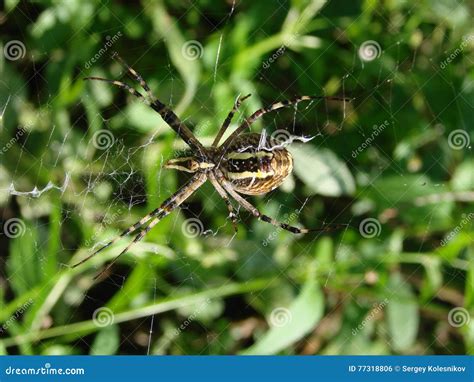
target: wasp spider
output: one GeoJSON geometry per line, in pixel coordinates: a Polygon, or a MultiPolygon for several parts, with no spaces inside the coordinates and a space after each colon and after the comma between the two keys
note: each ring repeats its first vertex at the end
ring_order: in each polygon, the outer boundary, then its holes
{"type": "Polygon", "coordinates": [[[119,257],[128,251],[131,246],[139,241],[162,219],[168,215],[188,198],[208,179],[226,204],[234,229],[237,230],[237,219],[231,199],[235,200],[239,205],[261,220],[296,234],[300,233],[329,231],[342,225],[327,225],[321,228],[313,229],[298,228],[278,221],[262,213],[241,195],[263,195],[280,186],[293,169],[293,159],[290,153],[281,145],[272,146],[270,140],[263,134],[245,132],[257,119],[269,112],[307,100],[324,99],[347,101],[347,98],[318,96],[302,96],[289,100],[274,103],[253,113],[219,146],[221,139],[228,128],[234,115],[243,101],[250,96],[239,97],[223,123],[211,146],[206,148],[198,141],[191,131],[170,108],[155,97],[147,84],[140,75],[114,52],[113,56],[127,71],[129,76],[138,82],[146,93],[146,96],[124,82],[96,77],[88,77],[84,79],[103,81],[124,89],[145,103],[159,114],[163,119],[181,138],[191,148],[191,154],[167,161],[164,167],[194,174],[187,183],[154,210],[99,249],[72,267],[78,266],[127,235],[139,231],[133,240],[100,274],[108,270],[119,257]]]}

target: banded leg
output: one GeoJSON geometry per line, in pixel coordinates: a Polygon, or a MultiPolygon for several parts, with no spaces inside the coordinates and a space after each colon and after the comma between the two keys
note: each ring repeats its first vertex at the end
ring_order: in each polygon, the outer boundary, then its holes
{"type": "Polygon", "coordinates": [[[149,97],[153,102],[155,99],[155,97],[152,92],[150,88],[146,82],[139,73],[135,71],[132,67],[127,64],[126,61],[121,58],[117,52],[112,53],[112,58],[117,60],[124,68],[126,68],[131,78],[135,79],[146,92],[149,97]]]}
{"type": "Polygon", "coordinates": [[[132,94],[146,103],[161,116],[164,121],[174,130],[193,151],[196,151],[205,157],[205,150],[201,143],[199,142],[191,131],[169,107],[154,97],[149,87],[139,74],[133,69],[126,64],[124,60],[120,58],[116,53],[113,58],[117,58],[127,69],[129,74],[138,81],[147,93],[150,99],[147,101],[145,97],[139,92],[130,86],[120,81],[116,81],[98,77],[86,77],[85,80],[96,80],[103,81],[127,90],[132,94]]]}
{"type": "Polygon", "coordinates": [[[276,102],[264,108],[259,109],[250,116],[244,120],[244,121],[226,140],[222,145],[224,151],[232,142],[236,137],[242,133],[245,129],[250,128],[251,124],[255,122],[259,118],[268,113],[275,110],[292,105],[295,105],[303,101],[323,99],[347,102],[351,100],[350,98],[341,97],[325,96],[301,96],[292,100],[288,100],[276,102]]]}
{"type": "Polygon", "coordinates": [[[151,107],[152,106],[150,102],[138,91],[127,84],[121,81],[107,79],[99,77],[91,76],[89,77],[85,77],[84,80],[92,80],[106,82],[119,87],[128,91],[133,95],[149,106],[151,107]]]}
{"type": "Polygon", "coordinates": [[[221,177],[220,181],[225,190],[245,209],[251,213],[260,220],[273,225],[273,226],[281,228],[293,233],[298,234],[303,234],[311,232],[329,232],[335,229],[346,227],[346,225],[339,224],[333,225],[328,225],[324,227],[315,229],[299,228],[276,220],[262,213],[254,206],[233,189],[232,184],[221,177]]]}
{"type": "Polygon", "coordinates": [[[161,207],[158,207],[150,213],[134,224],[125,230],[119,235],[85,258],[76,264],[72,265],[72,269],[84,263],[102,251],[114,244],[122,238],[127,235],[134,232],[141,227],[156,215],[159,211],[161,207]]]}
{"type": "Polygon", "coordinates": [[[229,212],[229,219],[230,217],[235,232],[239,231],[238,230],[237,225],[237,216],[234,211],[234,209],[226,191],[225,191],[217,180],[215,176],[211,171],[208,175],[210,181],[214,187],[226,204],[229,212]]]}
{"type": "Polygon", "coordinates": [[[213,142],[212,147],[216,147],[227,129],[230,125],[231,122],[234,115],[238,110],[242,103],[244,101],[252,95],[250,94],[249,94],[241,98],[240,96],[239,96],[234,105],[232,109],[229,113],[219,131],[213,142]]]}
{"type": "Polygon", "coordinates": [[[98,276],[102,275],[106,271],[115,263],[117,259],[130,249],[130,247],[142,239],[151,229],[155,225],[162,219],[171,213],[175,208],[179,206],[188,198],[206,181],[207,177],[205,173],[197,173],[183,186],[179,190],[166,200],[159,207],[126,230],[120,235],[83,260],[72,266],[76,267],[88,260],[103,250],[119,240],[122,237],[137,230],[140,227],[153,218],[154,218],[145,229],[143,229],[125,249],[117,256],[111,262],[98,276]]]}

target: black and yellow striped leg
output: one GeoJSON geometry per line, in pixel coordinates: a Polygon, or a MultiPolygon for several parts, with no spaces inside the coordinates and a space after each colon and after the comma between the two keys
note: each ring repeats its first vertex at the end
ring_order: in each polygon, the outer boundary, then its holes
{"type": "Polygon", "coordinates": [[[73,268],[78,266],[84,263],[102,251],[114,244],[122,238],[134,232],[141,227],[160,211],[161,207],[159,207],[128,228],[119,235],[85,258],[76,264],[72,265],[73,268]]]}
{"type": "Polygon", "coordinates": [[[112,58],[116,59],[123,67],[127,69],[127,71],[132,79],[135,79],[146,92],[149,97],[153,102],[155,99],[155,97],[152,92],[150,88],[146,82],[141,75],[137,72],[130,66],[128,65],[126,61],[121,58],[117,52],[112,53],[112,58]]]}
{"type": "Polygon", "coordinates": [[[119,255],[115,257],[112,261],[97,277],[101,275],[111,267],[115,263],[118,258],[130,249],[130,247],[142,239],[151,229],[155,225],[162,219],[172,212],[175,208],[179,206],[206,181],[207,177],[205,173],[197,173],[184,185],[175,193],[161,204],[161,206],[157,208],[149,214],[123,232],[123,233],[78,263],[73,265],[74,268],[86,261],[114,243],[124,236],[135,231],[151,219],[153,219],[134,239],[119,255]]]}
{"type": "Polygon", "coordinates": [[[276,220],[268,216],[263,214],[254,206],[245,199],[238,193],[233,189],[232,184],[223,178],[218,179],[222,185],[227,192],[245,209],[251,213],[260,220],[271,224],[276,227],[279,227],[290,232],[297,234],[303,234],[311,232],[329,232],[339,228],[346,227],[346,225],[328,225],[321,228],[313,229],[299,228],[276,220]]]}
{"type": "Polygon", "coordinates": [[[115,53],[113,57],[118,59],[120,63],[126,67],[128,72],[134,79],[138,81],[145,91],[150,99],[147,100],[143,95],[132,87],[122,81],[118,81],[97,77],[86,77],[85,80],[96,80],[103,81],[127,90],[136,97],[146,103],[161,116],[166,123],[182,138],[185,143],[189,145],[191,149],[200,153],[204,156],[205,150],[201,143],[197,140],[191,131],[170,108],[155,98],[149,87],[142,77],[122,59],[115,53]]]}
{"type": "Polygon", "coordinates": [[[244,120],[244,121],[226,140],[221,146],[224,151],[231,143],[234,139],[247,129],[259,118],[268,113],[281,108],[286,107],[297,104],[303,101],[317,100],[321,99],[348,102],[352,99],[343,97],[323,96],[301,96],[290,100],[276,102],[264,108],[259,109],[250,116],[244,120]]]}
{"type": "Polygon", "coordinates": [[[228,195],[217,180],[215,176],[211,171],[208,175],[210,181],[214,187],[226,204],[227,207],[229,212],[229,217],[232,223],[235,232],[239,231],[238,230],[237,221],[237,216],[234,211],[234,208],[228,196],[228,195]]]}
{"type": "Polygon", "coordinates": [[[233,117],[240,107],[243,101],[244,101],[252,95],[250,94],[247,95],[243,97],[239,96],[232,109],[229,113],[217,134],[212,145],[212,147],[216,147],[227,129],[229,127],[233,117]]]}
{"type": "Polygon", "coordinates": [[[139,83],[141,87],[145,90],[149,98],[149,105],[160,114],[166,123],[176,131],[191,148],[197,149],[202,148],[201,144],[197,140],[189,129],[184,125],[173,111],[163,103],[156,98],[148,85],[141,75],[129,65],[119,56],[117,52],[114,52],[112,56],[115,59],[126,69],[130,77],[139,83]]]}
{"type": "Polygon", "coordinates": [[[122,255],[128,251],[132,246],[144,238],[144,237],[160,220],[171,212],[171,211],[164,214],[159,214],[163,216],[161,216],[157,217],[150,222],[148,226],[147,226],[141,231],[140,231],[138,235],[136,235],[132,242],[127,245],[127,247],[120,252],[99,274],[94,277],[94,281],[100,277],[108,271],[122,255]]]}

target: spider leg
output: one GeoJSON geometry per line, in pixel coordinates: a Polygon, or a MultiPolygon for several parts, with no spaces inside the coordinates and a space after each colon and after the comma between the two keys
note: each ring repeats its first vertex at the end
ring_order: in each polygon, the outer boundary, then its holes
{"type": "Polygon", "coordinates": [[[251,96],[251,94],[249,94],[243,97],[239,96],[234,105],[232,109],[229,113],[214,140],[212,147],[216,147],[218,144],[220,140],[229,126],[235,113],[236,113],[241,105],[241,103],[251,96]]]}
{"type": "Polygon", "coordinates": [[[99,81],[106,82],[124,89],[128,91],[133,95],[148,105],[151,106],[151,105],[141,93],[127,84],[121,81],[107,79],[105,78],[91,76],[89,77],[85,77],[84,80],[94,80],[99,81]]]}
{"type": "Polygon", "coordinates": [[[98,77],[86,77],[85,80],[96,80],[103,81],[127,90],[132,94],[146,103],[161,116],[164,121],[181,137],[185,143],[189,145],[192,150],[198,152],[205,157],[206,150],[203,145],[199,142],[191,131],[170,108],[153,96],[153,95],[149,87],[139,74],[125,63],[116,53],[113,58],[117,58],[123,65],[125,65],[129,73],[137,80],[147,93],[150,99],[148,100],[139,92],[130,86],[121,81],[116,81],[98,77]]]}
{"type": "Polygon", "coordinates": [[[250,116],[244,120],[242,124],[230,135],[222,145],[223,151],[227,148],[237,136],[241,134],[245,129],[250,128],[251,124],[255,122],[259,118],[268,113],[275,110],[292,105],[295,105],[302,101],[322,99],[348,102],[352,99],[346,97],[320,96],[302,96],[289,100],[276,102],[264,108],[259,109],[250,116]]]}
{"type": "Polygon", "coordinates": [[[141,87],[145,90],[152,101],[156,100],[150,88],[146,82],[139,73],[135,71],[132,67],[127,64],[126,61],[121,58],[117,52],[112,53],[112,58],[117,60],[122,66],[126,68],[130,76],[138,82],[139,82],[141,87]]]}
{"type": "Polygon", "coordinates": [[[145,229],[141,230],[135,238],[119,255],[115,257],[105,270],[100,273],[99,276],[109,269],[112,264],[133,245],[144,237],[149,231],[155,225],[162,219],[168,215],[188,198],[206,181],[207,177],[205,173],[199,172],[192,177],[189,181],[170,197],[163,202],[160,207],[157,208],[152,212],[144,217],[138,222],[126,230],[120,235],[78,263],[75,264],[71,267],[76,267],[85,262],[106,248],[118,241],[122,237],[137,230],[140,227],[153,218],[154,218],[145,229]]]}
{"type": "Polygon", "coordinates": [[[233,189],[232,184],[228,181],[221,177],[219,180],[226,191],[245,209],[251,213],[260,220],[271,224],[276,227],[279,227],[290,232],[297,234],[303,234],[311,232],[329,232],[339,228],[345,227],[347,226],[342,224],[328,225],[321,228],[314,229],[300,228],[278,221],[262,213],[254,206],[233,189]]]}
{"type": "Polygon", "coordinates": [[[125,253],[135,244],[141,240],[142,240],[145,235],[165,216],[171,212],[171,211],[162,216],[157,217],[151,221],[147,227],[138,233],[135,237],[133,241],[127,245],[127,247],[120,252],[102,271],[93,278],[95,280],[102,276],[105,273],[110,269],[121,256],[125,253]]]}
{"type": "Polygon", "coordinates": [[[215,176],[211,171],[208,175],[210,181],[214,187],[226,204],[229,212],[229,219],[230,217],[235,232],[239,231],[238,230],[237,223],[237,216],[234,211],[234,209],[226,191],[225,191],[217,180],[215,176]]]}
{"type": "Polygon", "coordinates": [[[158,207],[153,211],[145,216],[140,220],[125,230],[119,235],[85,258],[76,264],[72,265],[72,269],[84,263],[97,254],[114,244],[122,238],[127,235],[134,232],[143,225],[147,222],[154,216],[157,214],[161,207],[158,207]]]}

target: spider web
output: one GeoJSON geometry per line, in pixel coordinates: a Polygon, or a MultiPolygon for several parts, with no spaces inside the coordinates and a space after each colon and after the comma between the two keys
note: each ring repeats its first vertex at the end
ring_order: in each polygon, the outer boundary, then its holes
{"type": "MultiPolygon", "coordinates": [[[[20,229],[24,226],[24,237],[32,240],[36,249],[48,247],[47,232],[50,228],[45,213],[59,197],[62,207],[58,224],[65,232],[58,250],[60,267],[67,267],[71,258],[79,259],[94,251],[156,207],[183,184],[185,176],[168,174],[161,168],[165,160],[179,155],[185,147],[155,115],[154,132],[135,133],[114,128],[118,115],[130,121],[131,110],[143,111],[140,101],[112,88],[113,102],[107,108],[95,107],[83,108],[83,102],[90,105],[96,102],[96,95],[106,87],[91,83],[92,91],[88,91],[73,109],[78,110],[71,121],[60,115],[52,119],[54,95],[43,105],[37,95],[41,109],[24,118],[15,131],[24,131],[14,141],[12,147],[18,154],[10,171],[2,170],[2,200],[14,201],[16,213],[4,212],[3,222],[20,216],[20,229]],[[49,126],[51,132],[40,155],[35,155],[35,130],[49,126]],[[82,238],[70,237],[80,230],[82,238]],[[156,192],[151,195],[146,191],[150,188],[156,192]],[[150,167],[154,176],[147,176],[150,167]]],[[[114,292],[127,287],[126,282],[134,268],[146,264],[143,300],[153,304],[159,296],[203,291],[207,286],[215,287],[215,280],[206,280],[201,268],[203,262],[218,262],[211,254],[221,250],[221,255],[232,262],[241,239],[233,233],[224,204],[213,189],[206,185],[162,222],[166,228],[156,230],[131,249],[100,284],[106,287],[91,288],[86,279],[100,271],[105,261],[87,270],[87,276],[81,276],[77,291],[65,296],[74,302],[65,323],[77,321],[76,313],[82,305],[89,306],[90,317],[106,304],[114,292]],[[183,237],[191,243],[186,246],[177,246],[173,235],[183,237]],[[172,266],[161,268],[160,258],[171,260],[172,266]],[[209,216],[217,209],[221,217],[209,216]],[[203,246],[201,256],[195,246],[203,246]]],[[[410,71],[416,63],[416,53],[404,58],[400,53],[400,45],[405,41],[397,41],[391,46],[371,46],[369,52],[360,51],[360,46],[350,43],[354,52],[352,62],[346,67],[340,67],[340,76],[333,81],[341,84],[339,94],[343,97],[357,97],[356,102],[311,101],[270,113],[254,124],[253,131],[263,131],[282,145],[309,146],[319,150],[343,140],[338,158],[354,174],[359,171],[349,154],[367,139],[372,131],[350,120],[355,108],[364,108],[366,103],[374,103],[386,114],[387,127],[396,138],[397,109],[391,99],[397,74],[401,69],[410,71]],[[367,88],[360,79],[369,68],[379,65],[379,80],[367,88]],[[360,142],[344,142],[344,134],[348,124],[360,134],[360,142]],[[379,56],[387,53],[396,60],[388,74],[379,56]]],[[[249,198],[262,212],[293,225],[315,228],[325,224],[346,224],[347,228],[334,235],[336,259],[347,256],[346,233],[353,224],[353,205],[344,192],[324,199],[310,189],[302,193],[296,192],[301,179],[292,175],[281,188],[260,198],[249,198]],[[295,210],[298,219],[291,218],[295,210]]],[[[170,319],[152,315],[123,324],[131,336],[122,336],[119,348],[133,349],[139,344],[139,353],[167,352],[171,342],[178,347],[175,337],[162,327],[170,326],[170,319]]],[[[246,232],[245,245],[251,256],[274,263],[263,243],[284,240],[288,253],[298,239],[254,219],[239,207],[240,231],[246,232]]],[[[253,81],[272,90],[271,100],[288,99],[288,89],[296,86],[286,81],[285,74],[278,65],[278,60],[286,59],[297,65],[291,50],[279,56],[269,68],[256,71],[253,81]]],[[[168,104],[175,105],[184,83],[168,57],[168,77],[150,81],[155,94],[167,94],[162,89],[169,89],[168,104]]],[[[226,31],[219,33],[212,74],[202,86],[215,90],[220,80],[220,71],[226,64],[221,55],[225,47],[226,31]]],[[[369,150],[380,159],[379,173],[369,174],[374,180],[389,167],[401,175],[405,173],[374,138],[369,150]]],[[[192,124],[197,136],[208,144],[218,125],[211,129],[188,116],[184,120],[192,124]]],[[[207,345],[202,352],[213,352],[220,335],[194,319],[191,323],[199,326],[205,334],[207,345]]],[[[182,307],[171,326],[175,327],[200,313],[201,301],[190,309],[182,307]]],[[[320,236],[316,235],[303,239],[294,260],[309,256],[320,236]]],[[[10,88],[11,95],[1,103],[5,119],[24,101],[17,99],[17,92],[10,88]]],[[[125,239],[98,256],[111,259],[128,243],[125,239]]],[[[231,131],[255,109],[245,106],[234,119],[231,131]]],[[[195,110],[209,110],[208,98],[196,96],[193,100],[195,110]]],[[[49,85],[41,77],[40,68],[34,68],[33,82],[40,87],[49,85]]],[[[224,31],[235,11],[234,2],[228,13],[222,16],[221,27],[224,31]]],[[[84,336],[75,344],[87,350],[93,339],[84,336]]],[[[314,94],[326,94],[321,84],[311,81],[314,94]]],[[[285,273],[289,267],[279,269],[280,275],[296,286],[294,279],[285,273]]],[[[138,46],[133,49],[142,58],[146,53],[148,46],[138,46]]],[[[46,273],[48,259],[40,256],[41,272],[46,273]]],[[[131,65],[142,73],[139,60],[131,65]]],[[[222,114],[233,105],[222,105],[222,114]]],[[[145,68],[143,76],[152,73],[151,68],[145,68]]],[[[333,276],[332,270],[327,276],[326,286],[333,276]]],[[[310,77],[302,70],[301,76],[306,80],[310,77]]],[[[229,278],[239,274],[237,269],[229,278]]],[[[223,309],[216,303],[215,310],[223,309]]]]}

